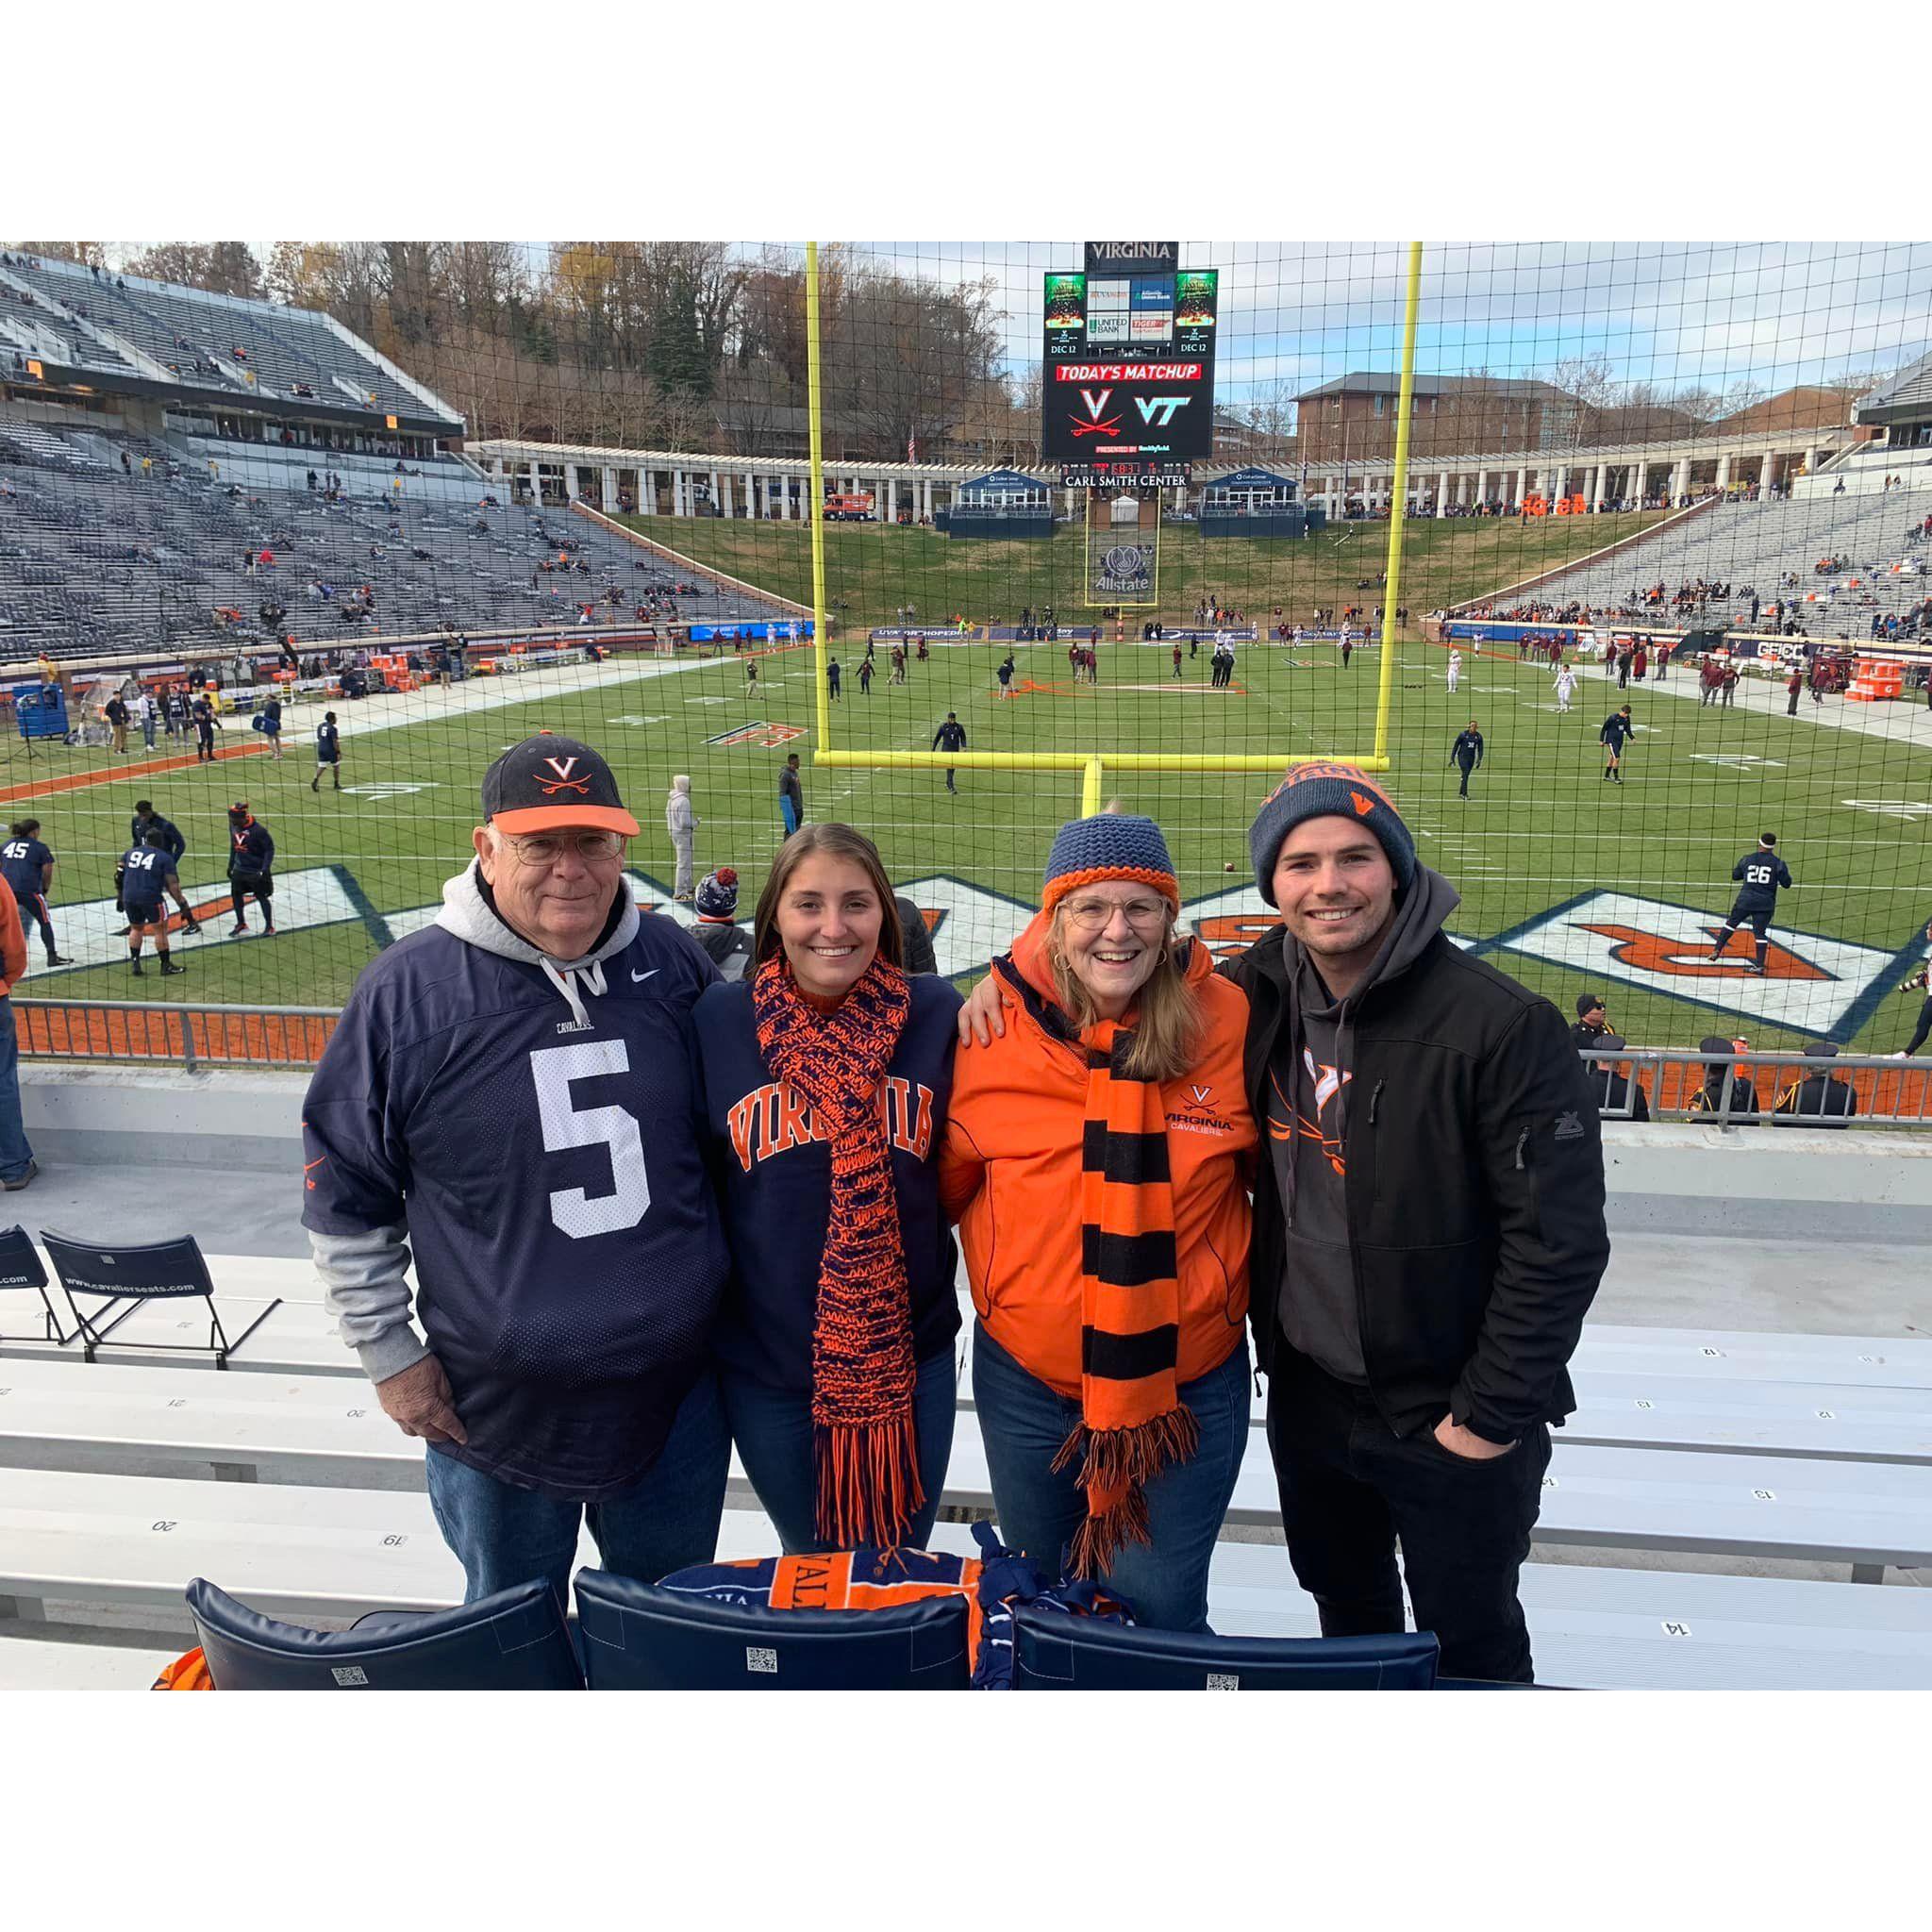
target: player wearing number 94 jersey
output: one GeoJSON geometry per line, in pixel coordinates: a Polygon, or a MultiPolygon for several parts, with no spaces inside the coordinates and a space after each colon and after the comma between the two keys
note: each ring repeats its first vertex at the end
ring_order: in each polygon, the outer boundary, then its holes
{"type": "Polygon", "coordinates": [[[511,748],[486,774],[475,862],[449,883],[435,924],[391,946],[364,971],[312,1080],[305,1104],[305,1221],[330,1307],[393,1420],[429,1441],[428,1486],[441,1528],[466,1568],[470,1601],[539,1575],[565,1590],[585,1506],[607,1568],[646,1578],[713,1557],[729,1449],[707,1350],[729,1261],[704,1162],[691,1008],[718,974],[704,952],[669,919],[641,917],[624,881],[625,839],[637,832],[605,760],[581,741],[541,733],[511,748]],[[415,1250],[417,1332],[404,1271],[415,1250]]]}

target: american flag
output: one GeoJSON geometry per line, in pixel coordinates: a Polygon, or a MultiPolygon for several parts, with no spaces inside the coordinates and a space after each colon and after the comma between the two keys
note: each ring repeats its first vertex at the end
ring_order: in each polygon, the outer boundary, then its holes
{"type": "Polygon", "coordinates": [[[915,464],[918,460],[916,432],[909,434],[907,449],[907,462],[915,464]]]}

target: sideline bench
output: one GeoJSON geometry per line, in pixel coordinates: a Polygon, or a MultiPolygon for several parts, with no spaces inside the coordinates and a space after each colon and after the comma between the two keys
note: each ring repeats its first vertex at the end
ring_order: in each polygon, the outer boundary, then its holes
{"type": "MultiPolygon", "coordinates": [[[[82,1374],[43,1363],[11,1363],[0,1378],[0,1458],[18,1465],[138,1473],[158,1464],[245,1483],[262,1476],[366,1491],[422,1491],[424,1448],[396,1430],[365,1388],[325,1377],[213,1377],[199,1369],[92,1367],[82,1374]]],[[[1876,1583],[1885,1565],[1932,1564],[1932,1465],[1605,1446],[1557,1438],[1536,1542],[1827,1560],[1852,1564],[1855,1580],[1876,1583]]],[[[975,1410],[959,1408],[944,1491],[946,1505],[984,1514],[992,1512],[991,1481],[975,1410]]],[[[1278,1496],[1263,1432],[1253,1427],[1226,1520],[1235,1524],[1278,1525],[1278,1496]]],[[[748,1500],[749,1488],[734,1457],[733,1493],[748,1500]]]]}
{"type": "MultiPolygon", "coordinates": [[[[29,1614],[47,1599],[178,1607],[189,1576],[205,1574],[257,1610],[294,1621],[351,1619],[372,1608],[435,1608],[460,1597],[461,1578],[422,1496],[269,1489],[151,1478],[0,1471],[0,1591],[29,1614]]],[[[1854,1585],[1530,1564],[1523,1572],[1523,1594],[1542,1682],[1593,1688],[1932,1688],[1932,1591],[1866,1590],[1854,1585]]],[[[1279,1545],[1219,1544],[1210,1578],[1210,1620],[1223,1634],[1313,1636],[1319,1627],[1314,1604],[1298,1590],[1279,1545]]],[[[72,1668],[99,1680],[111,1666],[68,1661],[84,1648],[22,1637],[0,1638],[0,1682],[74,1682],[55,1674],[72,1668]]],[[[777,1539],[760,1511],[726,1508],[717,1552],[722,1560],[774,1553],[777,1539]]],[[[965,1525],[938,1525],[934,1546],[971,1553],[965,1525]]],[[[144,1690],[159,1665],[141,1652],[123,1687],[144,1690]]],[[[587,1537],[579,1557],[596,1561],[587,1537]]]]}

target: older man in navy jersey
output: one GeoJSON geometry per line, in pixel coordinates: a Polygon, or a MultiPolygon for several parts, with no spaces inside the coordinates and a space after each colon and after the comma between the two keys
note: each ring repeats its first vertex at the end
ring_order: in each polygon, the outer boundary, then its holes
{"type": "Polygon", "coordinates": [[[718,974],[704,952],[669,919],[641,917],[624,882],[625,841],[638,831],[605,760],[586,743],[544,732],[513,746],[486,774],[473,865],[446,884],[438,922],[389,948],[364,971],[312,1081],[305,1105],[305,1224],[339,1327],[401,1429],[428,1441],[428,1489],[441,1528],[465,1568],[469,1601],[541,1575],[564,1596],[585,1512],[607,1569],[648,1580],[714,1555],[729,1446],[707,1350],[728,1263],[701,1155],[701,1102],[692,1073],[692,1003],[718,974]],[[418,1287],[413,1322],[406,1271],[413,1246],[418,1287]]]}

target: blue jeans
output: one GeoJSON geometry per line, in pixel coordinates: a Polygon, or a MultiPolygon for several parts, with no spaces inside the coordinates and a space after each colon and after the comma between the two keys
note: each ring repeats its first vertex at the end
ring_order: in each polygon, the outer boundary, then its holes
{"type": "MultiPolygon", "coordinates": [[[[1225,1363],[1177,1391],[1199,1424],[1199,1447],[1190,1459],[1166,1467],[1145,1488],[1151,1542],[1124,1544],[1101,1580],[1132,1605],[1138,1624],[1188,1632],[1207,1629],[1207,1592],[1211,1557],[1247,1444],[1249,1426],[1249,1366],[1245,1334],[1225,1363]]],[[[1087,1511],[1073,1469],[1055,1474],[1050,1466],[1081,1415],[1080,1405],[1033,1376],[991,1339],[982,1324],[974,1335],[972,1366],[975,1398],[1002,1540],[1054,1571],[1087,1511]]]]}
{"type": "Polygon", "coordinates": [[[0,993],[0,1180],[17,1180],[26,1173],[34,1158],[25,1131],[17,1069],[18,1052],[14,1015],[9,997],[0,993]]]}
{"type": "MultiPolygon", "coordinates": [[[[787,1554],[814,1553],[833,1547],[818,1537],[816,1516],[818,1488],[814,1433],[809,1393],[776,1390],[741,1375],[726,1373],[720,1377],[731,1435],[758,1499],[773,1521],[787,1554]]],[[[951,1451],[957,1409],[957,1374],[950,1346],[919,1368],[914,1391],[914,1415],[920,1479],[926,1502],[911,1523],[907,1541],[910,1547],[924,1548],[936,1519],[951,1451]]]]}
{"type": "Polygon", "coordinates": [[[440,1529],[466,1571],[465,1602],[474,1602],[529,1579],[547,1578],[566,1609],[581,1523],[586,1514],[605,1570],[645,1582],[715,1558],[729,1457],[729,1440],[715,1378],[708,1370],[682,1404],[665,1446],[650,1471],[629,1490],[585,1506],[509,1485],[430,1448],[427,1457],[428,1494],[440,1529]]]}

